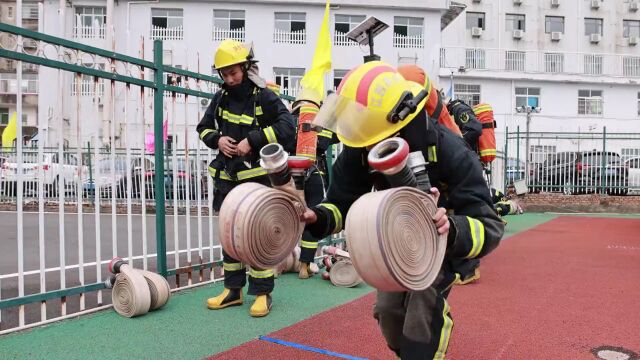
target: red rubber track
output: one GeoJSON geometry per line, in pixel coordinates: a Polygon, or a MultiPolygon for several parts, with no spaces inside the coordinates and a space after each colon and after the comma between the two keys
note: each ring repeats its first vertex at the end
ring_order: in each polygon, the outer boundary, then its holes
{"type": "MultiPolygon", "coordinates": [[[[620,347],[640,354],[640,219],[626,219],[561,217],[508,239],[490,256],[482,261],[480,281],[454,288],[449,298],[454,319],[454,328],[447,359],[596,359],[591,350],[603,346],[620,347]]],[[[373,359],[393,359],[393,355],[386,346],[371,312],[375,296],[371,294],[268,335],[273,338],[324,349],[348,355],[373,359]]],[[[254,340],[215,356],[210,359],[321,359],[330,357],[258,340],[254,340]]]]}

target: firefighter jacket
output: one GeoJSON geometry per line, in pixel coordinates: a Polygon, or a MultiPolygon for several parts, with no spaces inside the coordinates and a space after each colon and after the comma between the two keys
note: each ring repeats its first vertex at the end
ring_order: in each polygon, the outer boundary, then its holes
{"type": "MultiPolygon", "coordinates": [[[[468,148],[462,139],[440,125],[426,117],[425,112],[421,113],[402,129],[398,135],[407,141],[411,152],[421,150],[428,161],[427,170],[432,185],[438,187],[441,193],[438,206],[446,208],[449,212],[450,228],[448,238],[447,257],[451,259],[460,258],[480,258],[496,248],[503,234],[504,225],[493,208],[490,196],[477,155],[468,148]]],[[[308,230],[319,239],[336,232],[343,230],[344,218],[353,202],[373,188],[381,190],[389,187],[383,175],[371,171],[368,165],[366,148],[352,148],[345,146],[333,167],[334,176],[325,200],[313,209],[318,219],[316,223],[307,226],[308,230]]]]}
{"type": "Polygon", "coordinates": [[[246,138],[252,149],[249,155],[241,157],[227,157],[221,150],[209,166],[209,172],[214,178],[233,181],[241,181],[266,175],[266,171],[259,166],[259,152],[262,147],[270,143],[280,143],[286,148],[290,148],[295,138],[295,126],[293,118],[281,100],[272,90],[257,87],[254,83],[249,80],[245,79],[242,84],[231,89],[225,86],[219,91],[215,95],[196,129],[201,140],[211,149],[218,149],[218,141],[221,136],[228,136],[239,142],[246,138]]]}

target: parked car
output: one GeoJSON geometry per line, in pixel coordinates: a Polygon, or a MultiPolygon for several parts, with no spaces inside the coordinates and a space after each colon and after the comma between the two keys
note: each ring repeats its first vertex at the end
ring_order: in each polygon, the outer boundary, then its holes
{"type": "Polygon", "coordinates": [[[636,157],[625,160],[625,164],[628,168],[628,179],[629,191],[636,192],[640,192],[640,157],[636,157]]]}
{"type": "MultiPolygon", "coordinates": [[[[207,180],[208,173],[206,166],[201,165],[201,172],[198,173],[195,160],[192,159],[187,162],[184,158],[177,158],[175,161],[175,167],[172,159],[167,159],[164,164],[164,175],[165,195],[166,199],[173,199],[174,195],[179,200],[186,200],[187,196],[187,184],[188,182],[189,196],[189,200],[203,199],[207,198],[208,191],[207,180]],[[200,197],[198,197],[198,182],[200,183],[201,191],[200,197]],[[176,186],[176,190],[174,193],[174,181],[176,186]]],[[[155,181],[155,168],[152,172],[151,181],[155,181]]]]}
{"type": "Polygon", "coordinates": [[[545,161],[534,169],[531,175],[531,183],[534,191],[561,191],[566,194],[572,194],[594,192],[604,187],[605,191],[609,194],[625,195],[628,191],[628,168],[622,163],[619,153],[594,151],[581,152],[561,152],[548,155],[545,161]]]}
{"type": "Polygon", "coordinates": [[[142,157],[131,157],[128,167],[126,156],[116,156],[114,160],[108,157],[101,159],[95,167],[97,169],[92,171],[91,178],[85,181],[83,188],[85,196],[94,197],[96,185],[100,190],[100,195],[104,198],[110,198],[115,186],[115,194],[116,198],[126,198],[128,189],[127,185],[130,178],[131,180],[131,198],[140,198],[141,194],[143,179],[145,179],[146,194],[152,194],[152,178],[154,163],[151,158],[144,157],[144,173],[142,170],[142,157]],[[130,176],[126,173],[129,168],[130,176]]]}
{"type": "MultiPolygon", "coordinates": [[[[62,165],[60,162],[58,153],[47,153],[43,154],[43,162],[38,161],[38,154],[33,152],[24,152],[22,158],[22,178],[24,185],[25,193],[32,192],[37,192],[39,180],[39,171],[42,170],[42,181],[44,185],[44,191],[46,196],[51,197],[57,196],[60,182],[66,192],[73,191],[78,177],[85,178],[87,173],[87,167],[82,165],[78,160],[74,154],[64,153],[62,165]]],[[[19,180],[17,156],[15,154],[8,157],[2,164],[2,184],[1,189],[4,194],[14,194],[17,187],[17,181],[19,180]]]]}

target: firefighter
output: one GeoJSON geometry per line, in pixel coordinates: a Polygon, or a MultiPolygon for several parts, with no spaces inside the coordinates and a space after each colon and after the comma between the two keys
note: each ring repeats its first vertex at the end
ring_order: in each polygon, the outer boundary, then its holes
{"type": "MultiPolygon", "coordinates": [[[[222,89],[217,92],[197,127],[200,139],[210,148],[219,150],[217,157],[210,163],[209,172],[215,183],[213,210],[219,211],[222,203],[228,193],[237,185],[244,182],[255,182],[270,186],[266,171],[259,166],[259,151],[264,145],[276,142],[290,148],[295,135],[295,127],[293,118],[280,99],[274,92],[266,88],[266,82],[258,76],[252,50],[240,42],[229,40],[222,41],[215,54],[214,67],[224,81],[222,89]]],[[[223,267],[225,272],[224,289],[221,294],[207,300],[208,309],[220,309],[244,303],[242,289],[246,282],[246,270],[243,264],[229,256],[223,249],[223,267]]],[[[272,269],[253,269],[249,269],[249,295],[256,295],[256,299],[250,309],[250,315],[256,317],[266,316],[271,308],[271,293],[274,287],[274,274],[272,269]]]]}
{"type": "MultiPolygon", "coordinates": [[[[328,183],[327,175],[327,166],[326,151],[330,146],[339,142],[337,135],[333,132],[323,128],[318,134],[317,140],[316,157],[315,166],[310,169],[306,175],[304,186],[305,199],[307,206],[312,207],[317,205],[324,199],[328,183]]],[[[314,237],[309,231],[305,230],[303,233],[300,245],[301,248],[300,259],[301,264],[299,272],[299,279],[309,279],[313,274],[309,267],[314,260],[318,245],[319,238],[314,237]]],[[[293,113],[295,119],[299,115],[301,106],[294,106],[293,113]]]]}
{"type": "Polygon", "coordinates": [[[461,258],[473,258],[485,256],[497,246],[505,228],[493,209],[488,188],[484,181],[481,167],[476,155],[464,144],[464,140],[428,118],[423,101],[412,109],[410,100],[424,88],[406,80],[391,66],[375,60],[355,68],[340,84],[335,98],[326,101],[317,118],[318,124],[328,127],[332,122],[340,140],[345,146],[333,166],[334,180],[330,185],[326,198],[321,204],[305,211],[303,218],[311,234],[318,238],[340,231],[352,203],[373,188],[380,190],[389,186],[384,177],[370,169],[366,159],[371,146],[388,137],[399,136],[407,141],[411,151],[422,151],[424,158],[428,160],[427,170],[432,186],[431,191],[439,206],[433,220],[440,234],[447,234],[447,252],[439,276],[431,287],[423,291],[393,292],[378,291],[374,314],[390,349],[403,359],[445,358],[453,323],[446,299],[456,277],[451,268],[451,260],[461,258]],[[403,109],[411,109],[405,120],[396,120],[395,116],[403,109]]]}

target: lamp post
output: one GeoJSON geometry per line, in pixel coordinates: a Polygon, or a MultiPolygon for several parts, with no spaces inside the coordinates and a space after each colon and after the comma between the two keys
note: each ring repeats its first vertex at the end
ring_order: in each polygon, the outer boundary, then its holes
{"type": "Polygon", "coordinates": [[[530,151],[529,147],[530,137],[530,129],[531,113],[539,113],[541,110],[541,108],[536,106],[533,107],[528,105],[526,106],[522,105],[515,108],[517,113],[526,113],[526,129],[525,152],[525,181],[528,187],[529,185],[529,155],[530,151]]]}

